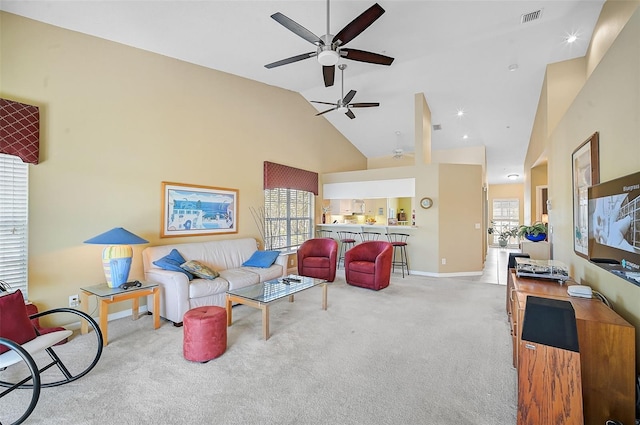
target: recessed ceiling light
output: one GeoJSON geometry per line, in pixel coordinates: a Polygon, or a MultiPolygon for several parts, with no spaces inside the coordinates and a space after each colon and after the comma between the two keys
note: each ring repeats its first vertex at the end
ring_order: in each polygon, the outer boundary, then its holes
{"type": "Polygon", "coordinates": [[[520,176],[517,174],[510,174],[506,176],[508,177],[507,178],[511,180],[515,180],[520,176]]]}
{"type": "Polygon", "coordinates": [[[463,109],[461,108],[457,110],[457,116],[460,117],[464,116],[465,113],[463,109]]]}
{"type": "Polygon", "coordinates": [[[577,36],[576,34],[571,34],[567,36],[565,40],[566,40],[567,43],[572,43],[576,41],[578,37],[577,36]]]}
{"type": "Polygon", "coordinates": [[[515,71],[519,68],[518,64],[514,64],[516,63],[512,64],[508,66],[508,70],[511,72],[515,71]]]}
{"type": "Polygon", "coordinates": [[[467,138],[468,140],[468,136],[466,133],[465,136],[464,134],[462,138],[466,140],[467,138]]]}

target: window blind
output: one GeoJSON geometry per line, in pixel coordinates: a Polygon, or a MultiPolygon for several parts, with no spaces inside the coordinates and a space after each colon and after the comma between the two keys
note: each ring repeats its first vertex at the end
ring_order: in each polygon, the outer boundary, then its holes
{"type": "Polygon", "coordinates": [[[313,194],[307,191],[279,188],[265,190],[265,249],[294,249],[298,247],[306,240],[312,237],[313,223],[313,194]]]}
{"type": "Polygon", "coordinates": [[[28,165],[16,156],[0,154],[0,279],[8,283],[12,290],[20,289],[26,300],[27,296],[28,270],[28,165]]]}

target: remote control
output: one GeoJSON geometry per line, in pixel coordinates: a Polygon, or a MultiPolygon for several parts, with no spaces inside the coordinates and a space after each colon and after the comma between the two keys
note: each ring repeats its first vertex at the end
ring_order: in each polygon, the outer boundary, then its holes
{"type": "Polygon", "coordinates": [[[142,285],[142,283],[136,280],[137,281],[127,282],[126,282],[120,285],[120,288],[124,290],[126,290],[133,287],[141,287],[142,285]]]}

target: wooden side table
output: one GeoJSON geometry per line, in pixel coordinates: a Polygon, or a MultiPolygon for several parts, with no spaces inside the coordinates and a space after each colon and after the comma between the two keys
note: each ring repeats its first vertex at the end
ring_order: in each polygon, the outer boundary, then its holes
{"type": "MultiPolygon", "coordinates": [[[[127,300],[132,300],[132,315],[134,320],[137,320],[139,316],[139,298],[144,296],[153,295],[153,305],[154,329],[160,328],[160,299],[159,284],[150,282],[141,282],[143,286],[130,288],[125,290],[118,287],[114,288],[107,287],[107,283],[80,288],[81,292],[81,304],[83,311],[89,314],[88,307],[89,296],[95,295],[99,303],[99,325],[102,332],[104,345],[108,345],[108,305],[127,300]]],[[[88,331],[88,324],[85,320],[81,320],[81,333],[85,335],[88,331]]]]}

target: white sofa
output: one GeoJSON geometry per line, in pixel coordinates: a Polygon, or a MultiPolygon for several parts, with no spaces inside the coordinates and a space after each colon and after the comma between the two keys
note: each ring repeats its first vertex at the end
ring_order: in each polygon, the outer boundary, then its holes
{"type": "MultiPolygon", "coordinates": [[[[160,284],[160,316],[170,320],[177,326],[182,325],[183,315],[191,308],[210,305],[225,306],[226,291],[255,284],[284,276],[287,269],[287,255],[280,255],[269,268],[243,267],[243,263],[248,260],[257,249],[257,241],[251,237],[242,239],[226,240],[147,247],[142,252],[145,280],[160,284]],[[169,254],[175,248],[186,261],[196,260],[218,272],[220,276],[212,280],[203,279],[195,277],[191,282],[184,273],[161,269],[152,263],[169,254]]],[[[148,298],[147,305],[153,306],[152,297],[148,298]]]]}

